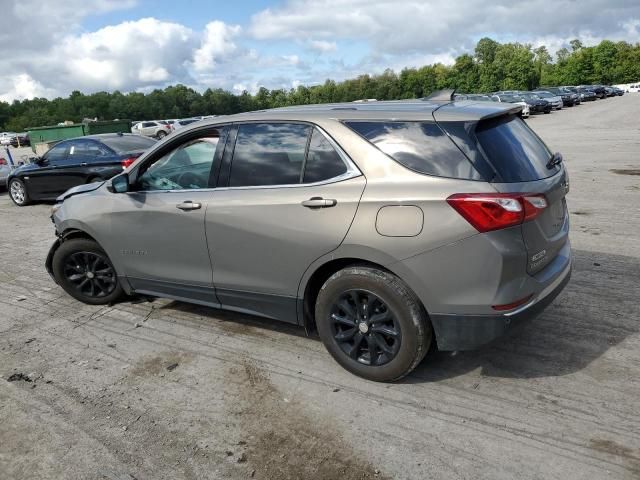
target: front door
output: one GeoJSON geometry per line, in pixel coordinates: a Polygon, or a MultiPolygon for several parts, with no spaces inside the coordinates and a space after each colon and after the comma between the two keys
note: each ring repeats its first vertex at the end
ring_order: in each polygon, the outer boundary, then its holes
{"type": "Polygon", "coordinates": [[[248,123],[239,126],[232,158],[225,152],[219,184],[229,186],[215,191],[206,214],[206,233],[214,267],[214,279],[219,300],[225,307],[296,323],[296,290],[304,272],[314,260],[338,247],[346,235],[355,213],[366,182],[364,178],[334,143],[318,129],[306,124],[282,123],[248,123]]]}
{"type": "Polygon", "coordinates": [[[132,286],[137,292],[188,300],[217,305],[212,277],[212,269],[204,229],[205,215],[212,198],[211,182],[213,167],[216,162],[220,135],[220,129],[209,129],[195,137],[190,136],[187,140],[175,139],[173,149],[158,158],[151,157],[140,168],[136,184],[131,192],[110,195],[112,206],[108,215],[112,216],[99,224],[108,231],[100,237],[113,239],[110,245],[105,246],[132,286]]]}

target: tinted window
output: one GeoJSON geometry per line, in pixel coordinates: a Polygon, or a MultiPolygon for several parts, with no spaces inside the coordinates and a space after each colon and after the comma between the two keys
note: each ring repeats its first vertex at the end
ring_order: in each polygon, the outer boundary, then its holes
{"type": "Polygon", "coordinates": [[[347,125],[376,146],[382,151],[402,165],[416,172],[445,177],[469,179],[478,179],[478,175],[473,166],[450,139],[435,123],[419,122],[347,122],[347,125]]]}
{"type": "Polygon", "coordinates": [[[145,137],[133,135],[124,135],[122,136],[105,138],[101,139],[102,143],[116,152],[121,153],[139,150],[146,150],[152,146],[157,142],[149,137],[145,137]]]}
{"type": "Polygon", "coordinates": [[[69,158],[72,159],[82,157],[82,161],[85,161],[102,156],[109,155],[108,150],[97,142],[89,141],[79,141],[73,143],[69,150],[69,158]]]}
{"type": "Polygon", "coordinates": [[[552,153],[537,135],[529,128],[525,122],[514,116],[506,116],[496,119],[480,122],[476,130],[476,137],[487,158],[500,176],[503,182],[520,182],[536,180],[552,176],[560,169],[559,165],[548,170],[546,166],[551,157],[552,153]]]}
{"type": "Polygon", "coordinates": [[[298,124],[270,123],[240,125],[237,136],[231,167],[229,185],[233,187],[242,186],[260,186],[294,184],[300,183],[301,174],[310,127],[305,125],[298,124]]]}
{"type": "Polygon", "coordinates": [[[314,129],[310,143],[305,168],[303,183],[312,183],[334,178],[346,173],[347,168],[340,156],[325,136],[318,130],[314,129]]]}
{"type": "Polygon", "coordinates": [[[209,187],[209,181],[214,159],[219,157],[216,155],[220,136],[214,131],[210,136],[194,139],[180,146],[152,163],[140,176],[138,181],[140,190],[180,190],[204,188],[209,187]]]}
{"type": "Polygon", "coordinates": [[[145,122],[141,124],[143,128],[153,127],[157,125],[155,122],[145,122]]]}
{"type": "Polygon", "coordinates": [[[50,163],[53,164],[59,163],[63,161],[67,158],[67,154],[69,146],[69,143],[62,143],[57,145],[56,145],[49,150],[45,155],[46,160],[50,163]]]}

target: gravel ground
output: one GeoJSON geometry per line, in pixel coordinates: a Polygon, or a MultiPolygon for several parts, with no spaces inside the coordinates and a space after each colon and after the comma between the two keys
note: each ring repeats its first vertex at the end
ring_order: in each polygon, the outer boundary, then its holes
{"type": "Polygon", "coordinates": [[[301,329],[248,317],[166,300],[127,302],[111,307],[92,307],[75,302],[50,280],[42,264],[54,235],[47,204],[17,209],[3,191],[0,197],[0,479],[245,479],[361,479],[374,478],[441,479],[640,478],[640,340],[638,320],[640,313],[640,95],[626,95],[532,118],[528,122],[554,149],[562,152],[571,174],[570,206],[575,264],[572,282],[539,319],[496,346],[475,352],[431,354],[404,382],[378,385],[347,374],[330,357],[317,338],[307,338],[301,329]]]}

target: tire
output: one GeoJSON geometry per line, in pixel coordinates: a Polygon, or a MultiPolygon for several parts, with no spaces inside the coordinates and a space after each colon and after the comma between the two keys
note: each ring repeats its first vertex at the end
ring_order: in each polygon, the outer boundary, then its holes
{"type": "Polygon", "coordinates": [[[30,203],[30,199],[27,188],[23,181],[17,178],[14,178],[9,182],[8,187],[9,195],[14,203],[18,206],[25,206],[30,203]]]}
{"type": "Polygon", "coordinates": [[[433,333],[427,314],[419,301],[402,280],[388,272],[365,266],[354,266],[342,269],[331,276],[319,291],[315,307],[315,317],[319,335],[328,351],[338,363],[351,373],[370,380],[382,382],[396,381],[410,373],[422,360],[432,344],[433,333]],[[370,346],[375,353],[371,357],[370,346]],[[357,299],[359,307],[355,308],[357,299]]]}
{"type": "Polygon", "coordinates": [[[97,243],[92,240],[81,238],[65,240],[56,251],[52,261],[52,268],[55,280],[69,295],[82,302],[93,305],[100,305],[112,303],[119,299],[124,294],[114,268],[105,252],[97,243]]]}
{"type": "Polygon", "coordinates": [[[159,131],[156,135],[157,139],[160,140],[164,138],[167,134],[163,131],[159,131]]]}

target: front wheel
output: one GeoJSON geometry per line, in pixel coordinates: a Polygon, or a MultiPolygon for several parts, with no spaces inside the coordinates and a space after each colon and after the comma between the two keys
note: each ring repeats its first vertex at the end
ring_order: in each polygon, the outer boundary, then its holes
{"type": "Polygon", "coordinates": [[[318,295],[315,308],[315,317],[319,335],[330,354],[347,370],[366,379],[385,382],[398,380],[412,371],[424,357],[431,345],[433,334],[427,315],[419,301],[402,280],[389,272],[365,266],[354,266],[338,271],[325,282],[318,295]]]}
{"type": "Polygon", "coordinates": [[[109,304],[115,301],[124,294],[120,285],[114,268],[107,255],[97,243],[88,239],[78,238],[64,241],[55,253],[52,262],[52,270],[57,283],[71,296],[85,303],[95,305],[109,304]]]}
{"type": "Polygon", "coordinates": [[[27,188],[23,181],[17,178],[15,178],[10,181],[9,186],[9,194],[12,200],[16,205],[20,206],[24,206],[29,204],[30,200],[27,188]]]}

